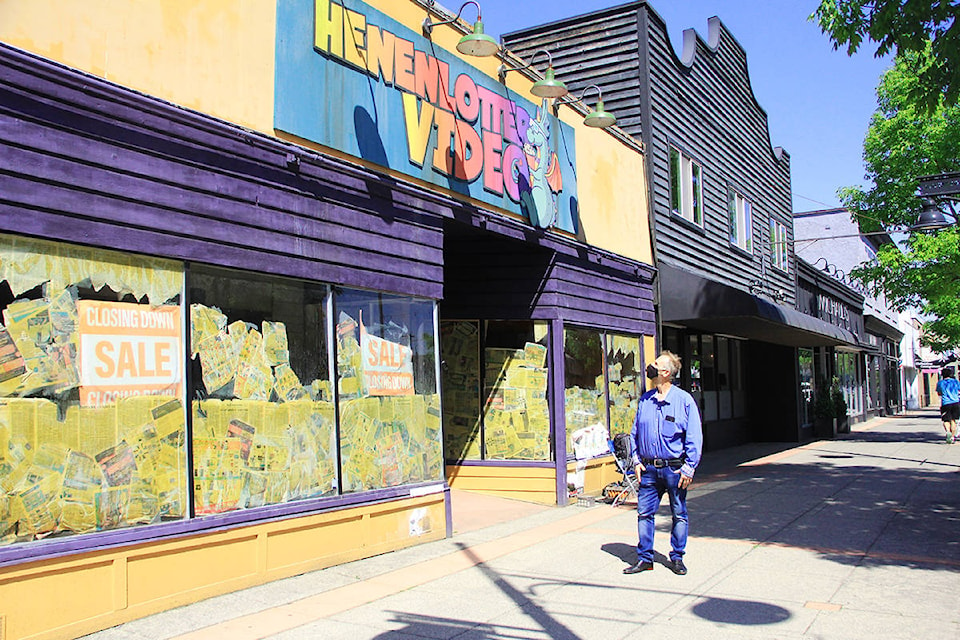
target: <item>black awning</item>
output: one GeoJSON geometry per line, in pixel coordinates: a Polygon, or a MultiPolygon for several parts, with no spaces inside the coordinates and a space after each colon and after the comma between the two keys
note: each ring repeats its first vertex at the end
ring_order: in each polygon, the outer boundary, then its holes
{"type": "Polygon", "coordinates": [[[718,333],[795,347],[825,346],[842,346],[860,348],[861,342],[855,334],[848,330],[831,324],[790,307],[773,303],[731,286],[716,282],[666,264],[661,264],[659,269],[660,277],[661,317],[663,322],[676,323],[702,331],[718,333]]]}

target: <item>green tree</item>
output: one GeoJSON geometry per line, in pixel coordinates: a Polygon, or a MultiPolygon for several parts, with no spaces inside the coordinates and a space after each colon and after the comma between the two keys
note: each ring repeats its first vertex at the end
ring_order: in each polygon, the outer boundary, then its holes
{"type": "MultiPolygon", "coordinates": [[[[921,203],[917,195],[919,176],[960,171],[960,105],[947,106],[943,100],[931,111],[913,101],[911,96],[920,80],[914,73],[916,54],[901,54],[896,57],[894,66],[882,76],[877,90],[878,108],[872,117],[864,144],[865,177],[873,183],[871,188],[847,187],[838,192],[841,201],[849,210],[864,232],[887,230],[914,224],[920,211],[921,203]]],[[[892,307],[901,310],[914,306],[929,315],[926,342],[939,351],[960,346],[960,229],[957,225],[932,233],[911,233],[899,249],[894,243],[881,246],[875,261],[854,270],[852,275],[878,292],[882,292],[892,307]]]]}
{"type": "Polygon", "coordinates": [[[881,57],[890,53],[916,55],[911,58],[912,71],[919,78],[910,96],[910,100],[932,112],[943,98],[949,106],[956,104],[960,90],[960,14],[960,3],[955,0],[822,0],[810,19],[817,21],[823,31],[833,41],[835,49],[846,45],[848,55],[855,53],[866,38],[878,44],[875,56],[881,57]]]}

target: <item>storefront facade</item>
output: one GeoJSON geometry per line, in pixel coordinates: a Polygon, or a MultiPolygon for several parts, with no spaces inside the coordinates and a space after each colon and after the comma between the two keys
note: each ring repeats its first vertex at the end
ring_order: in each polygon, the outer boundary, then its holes
{"type": "Polygon", "coordinates": [[[705,447],[707,451],[753,441],[800,440],[798,348],[852,343],[850,333],[796,310],[797,272],[793,250],[789,153],[772,142],[766,112],[753,96],[745,50],[717,17],[710,18],[705,39],[692,29],[683,31],[683,43],[672,41],[665,22],[651,2],[630,2],[505,35],[509,47],[529,55],[542,48],[551,52],[558,75],[579,92],[603,77],[605,104],[622,115],[622,127],[645,144],[658,275],[657,296],[662,346],[678,354],[684,363],[678,383],[698,400],[703,417],[705,447]]]}
{"type": "Polygon", "coordinates": [[[838,431],[846,431],[851,424],[863,421],[866,417],[865,404],[866,388],[863,352],[867,345],[863,313],[863,294],[824,270],[798,257],[798,309],[837,328],[848,339],[833,346],[800,348],[798,357],[801,385],[801,432],[804,437],[832,437],[838,431]],[[839,407],[838,392],[845,407],[839,407]]]}
{"type": "Polygon", "coordinates": [[[584,128],[579,108],[531,102],[527,76],[497,82],[497,59],[467,60],[452,52],[462,25],[420,32],[428,2],[277,2],[242,8],[226,1],[198,10],[190,2],[82,8],[84,18],[46,2],[14,3],[0,33],[0,55],[4,229],[0,239],[0,310],[3,316],[4,370],[0,391],[0,629],[9,638],[74,636],[211,595],[450,535],[450,485],[565,504],[573,434],[593,425],[622,429],[641,386],[637,374],[653,350],[652,258],[642,179],[635,193],[611,184],[636,184],[645,171],[641,147],[622,134],[584,128]],[[523,151],[536,138],[534,158],[523,151]]]}

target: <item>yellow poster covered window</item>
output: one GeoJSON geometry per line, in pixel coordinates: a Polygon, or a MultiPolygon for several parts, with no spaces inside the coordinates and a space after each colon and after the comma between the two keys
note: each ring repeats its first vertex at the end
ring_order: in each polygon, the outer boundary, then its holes
{"type": "Polygon", "coordinates": [[[330,381],[327,330],[328,286],[313,283],[194,265],[190,273],[190,346],[193,370],[192,387],[194,509],[198,516],[335,494],[337,490],[335,412],[330,381]]]}
{"type": "Polygon", "coordinates": [[[340,442],[343,492],[351,492],[395,486],[402,484],[443,480],[440,403],[437,376],[435,302],[400,296],[340,288],[334,295],[337,344],[337,380],[340,415],[340,442]]]}
{"type": "Polygon", "coordinates": [[[182,518],[186,515],[186,468],[183,353],[185,343],[181,309],[183,270],[176,262],[9,235],[0,235],[0,522],[0,545],[74,533],[85,533],[182,518]]]}

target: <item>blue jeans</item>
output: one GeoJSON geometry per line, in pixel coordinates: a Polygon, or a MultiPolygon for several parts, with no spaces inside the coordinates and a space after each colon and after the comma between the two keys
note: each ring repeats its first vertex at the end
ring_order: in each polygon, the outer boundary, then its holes
{"type": "Polygon", "coordinates": [[[639,542],[637,546],[639,562],[653,562],[653,545],[655,529],[654,517],[659,507],[663,494],[668,494],[672,516],[671,547],[670,560],[675,561],[682,558],[685,552],[688,530],[688,517],[686,503],[687,490],[678,488],[680,471],[667,467],[657,469],[650,465],[640,475],[640,485],[638,493],[638,530],[639,542]]]}

